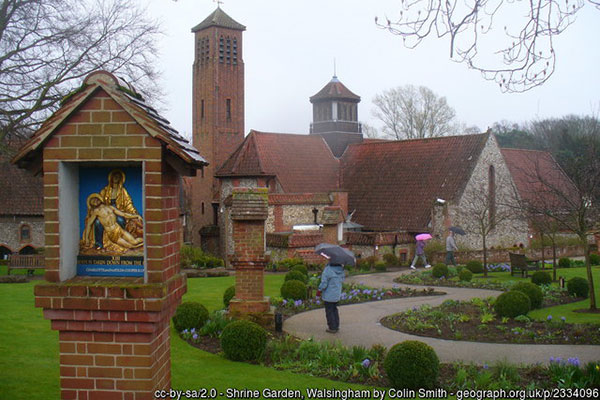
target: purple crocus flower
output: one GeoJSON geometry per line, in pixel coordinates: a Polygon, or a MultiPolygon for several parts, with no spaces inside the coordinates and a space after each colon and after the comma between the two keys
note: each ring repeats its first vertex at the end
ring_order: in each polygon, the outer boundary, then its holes
{"type": "Polygon", "coordinates": [[[192,337],[195,341],[198,337],[198,334],[194,333],[192,337]]]}
{"type": "Polygon", "coordinates": [[[297,307],[302,305],[303,304],[302,300],[298,299],[300,300],[296,300],[294,303],[295,306],[297,307]]]}
{"type": "Polygon", "coordinates": [[[484,363],[483,368],[487,370],[488,368],[489,370],[489,368],[488,364],[484,363]]]}
{"type": "Polygon", "coordinates": [[[361,362],[363,363],[361,363],[364,368],[368,368],[370,366],[371,362],[368,358],[365,359],[361,362]]]}
{"type": "Polygon", "coordinates": [[[188,329],[184,329],[182,332],[183,334],[187,334],[189,332],[188,329]]]}
{"type": "Polygon", "coordinates": [[[287,300],[285,299],[283,299],[282,304],[284,307],[287,303],[287,300]]]}
{"type": "Polygon", "coordinates": [[[196,331],[195,327],[194,329],[193,327],[190,332],[193,333],[197,332],[196,331]]]}
{"type": "Polygon", "coordinates": [[[562,316],[561,319],[562,322],[565,322],[566,321],[566,317],[562,316]]]}
{"type": "Polygon", "coordinates": [[[548,315],[547,317],[547,321],[551,321],[553,317],[551,316],[553,315],[548,315]]]}
{"type": "Polygon", "coordinates": [[[577,358],[568,358],[567,364],[577,367],[579,367],[580,363],[579,359],[577,358]]]}

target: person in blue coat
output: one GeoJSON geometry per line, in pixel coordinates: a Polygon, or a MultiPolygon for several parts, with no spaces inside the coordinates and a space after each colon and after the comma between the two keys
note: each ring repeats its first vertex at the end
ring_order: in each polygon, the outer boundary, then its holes
{"type": "Polygon", "coordinates": [[[328,263],[323,271],[320,284],[316,293],[318,297],[321,296],[325,306],[325,311],[328,328],[325,331],[329,333],[337,333],[339,329],[339,315],[337,306],[341,296],[342,286],[345,276],[345,272],[342,265],[330,264],[328,263]]]}

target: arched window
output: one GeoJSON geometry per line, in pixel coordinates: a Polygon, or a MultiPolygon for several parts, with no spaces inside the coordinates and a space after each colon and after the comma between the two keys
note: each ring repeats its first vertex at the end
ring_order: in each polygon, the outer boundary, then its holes
{"type": "Polygon", "coordinates": [[[488,189],[489,211],[489,222],[492,227],[495,225],[496,213],[496,195],[495,172],[495,167],[490,164],[488,172],[488,189]]]}
{"type": "Polygon", "coordinates": [[[31,246],[27,245],[29,246],[24,246],[19,252],[19,254],[24,255],[32,255],[36,254],[35,248],[31,246]]]}
{"type": "Polygon", "coordinates": [[[8,247],[0,245],[0,259],[7,259],[8,255],[10,255],[12,252],[8,247]]]}
{"type": "Polygon", "coordinates": [[[19,229],[19,238],[20,242],[31,242],[31,227],[27,224],[22,224],[19,229]]]}

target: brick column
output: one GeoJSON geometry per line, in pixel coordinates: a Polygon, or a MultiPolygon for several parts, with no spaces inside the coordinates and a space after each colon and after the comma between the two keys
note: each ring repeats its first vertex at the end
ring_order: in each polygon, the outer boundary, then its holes
{"type": "Polygon", "coordinates": [[[44,317],[51,320],[51,328],[59,331],[61,399],[90,400],[133,400],[154,399],[154,390],[170,388],[170,318],[186,289],[186,279],[179,274],[162,284],[143,284],[143,279],[118,278],[77,277],[67,282],[40,284],[35,287],[35,306],[44,308],[44,317]]]}
{"type": "Polygon", "coordinates": [[[338,225],[344,221],[342,208],[337,206],[330,206],[325,208],[323,212],[323,216],[321,222],[323,225],[323,236],[324,242],[334,244],[338,244],[338,225]]]}
{"type": "Polygon", "coordinates": [[[265,223],[268,213],[268,189],[262,189],[234,188],[232,195],[231,217],[233,225],[234,256],[232,262],[236,272],[236,294],[230,303],[229,310],[233,315],[241,315],[253,313],[268,313],[270,308],[268,299],[264,297],[264,288],[263,275],[266,262],[265,257],[265,223]]]}

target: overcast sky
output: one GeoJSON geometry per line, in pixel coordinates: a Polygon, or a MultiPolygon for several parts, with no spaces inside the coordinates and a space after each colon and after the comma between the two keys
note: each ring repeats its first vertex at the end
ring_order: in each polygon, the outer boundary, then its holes
{"type": "MultiPolygon", "coordinates": [[[[402,39],[376,27],[373,18],[397,15],[400,0],[225,0],[222,9],[234,19],[247,27],[243,37],[243,57],[245,65],[245,131],[256,130],[287,133],[307,133],[312,119],[312,108],[308,98],[318,92],[332,77],[334,57],[337,65],[337,77],[351,90],[362,98],[359,108],[359,120],[376,127],[382,126],[372,115],[372,98],[386,89],[407,84],[427,86],[440,96],[445,96],[461,121],[484,130],[495,122],[503,120],[522,122],[538,118],[559,117],[568,114],[590,114],[600,112],[600,11],[587,4],[567,31],[555,39],[557,61],[555,74],[542,86],[521,94],[503,94],[495,82],[484,80],[479,73],[449,60],[448,40],[431,37],[413,51],[402,46],[402,39]]],[[[147,4],[150,15],[161,21],[164,33],[156,60],[162,73],[162,84],[167,95],[165,115],[174,127],[187,136],[191,136],[191,96],[193,52],[193,35],[190,30],[217,8],[212,0],[138,0],[147,4]]],[[[480,51],[492,51],[498,49],[485,48],[480,51]]]]}

